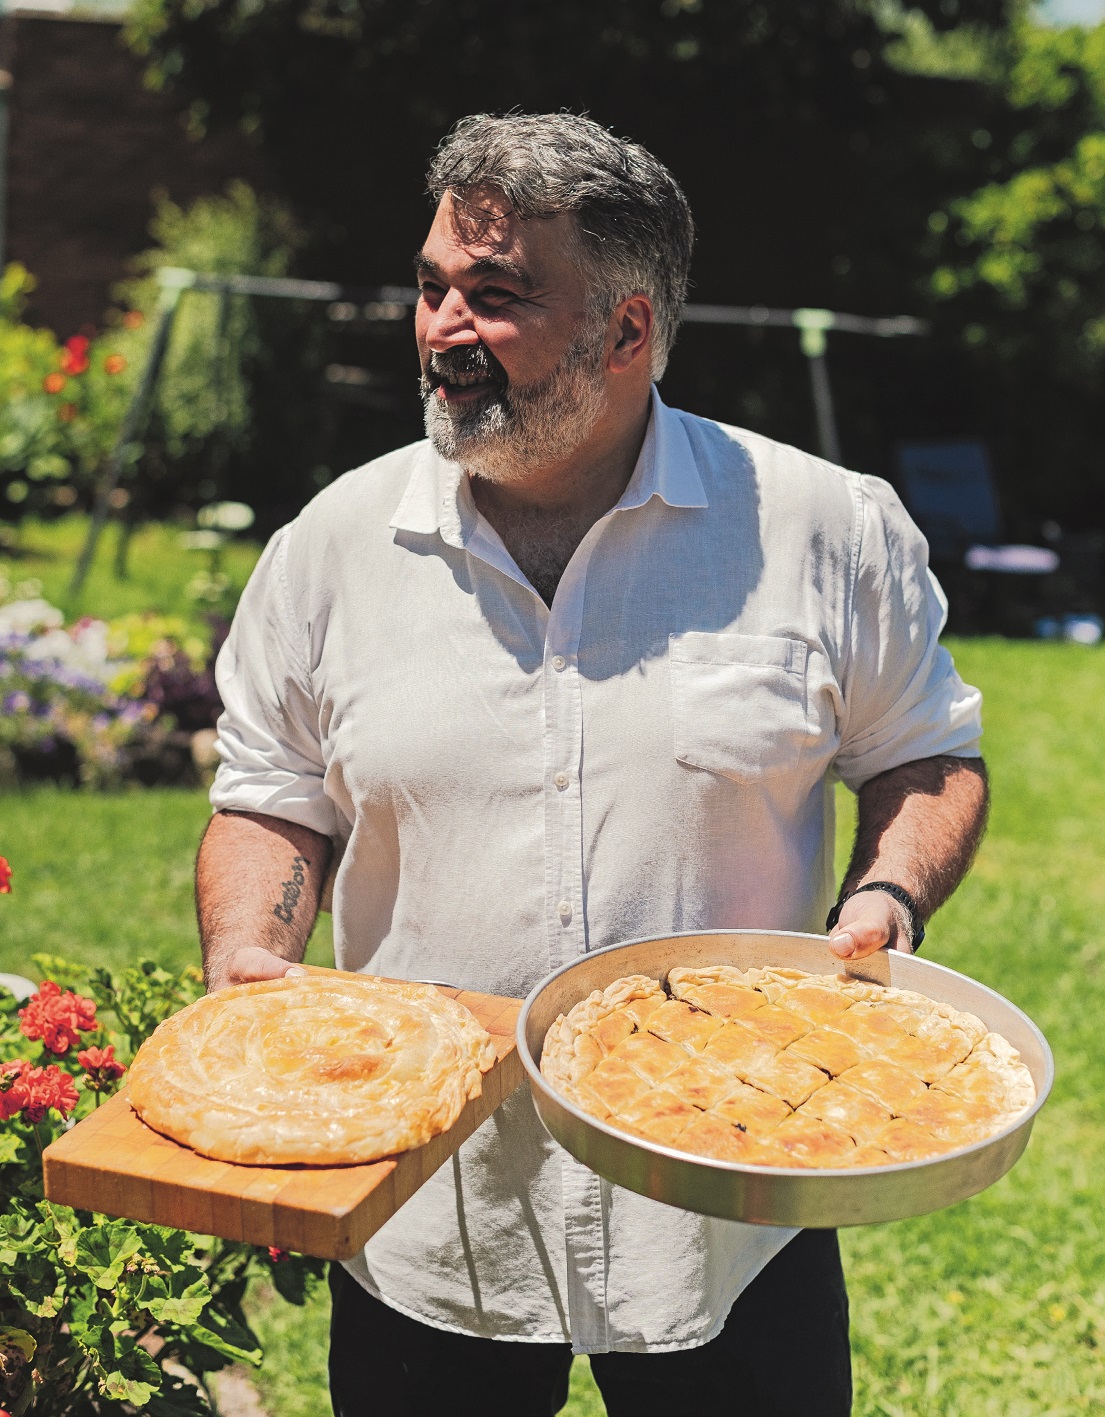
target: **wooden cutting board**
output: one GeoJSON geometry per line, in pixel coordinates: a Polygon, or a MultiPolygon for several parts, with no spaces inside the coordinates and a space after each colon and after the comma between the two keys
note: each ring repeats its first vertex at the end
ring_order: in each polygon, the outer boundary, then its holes
{"type": "Polygon", "coordinates": [[[259,1167],[208,1160],[147,1127],[129,1107],[125,1088],[47,1148],[43,1156],[46,1197],[75,1208],[331,1259],[350,1259],[523,1081],[524,1073],[515,1048],[515,1022],[522,1003],[516,999],[445,988],[441,991],[468,1007],[494,1040],[497,1061],[483,1079],[482,1096],[469,1101],[452,1127],[423,1146],[374,1163],[345,1167],[259,1167]]]}

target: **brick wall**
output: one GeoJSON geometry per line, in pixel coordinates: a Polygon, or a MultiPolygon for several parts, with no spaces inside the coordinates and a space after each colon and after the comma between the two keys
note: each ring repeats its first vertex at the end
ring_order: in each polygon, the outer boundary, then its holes
{"type": "Polygon", "coordinates": [[[151,192],[162,188],[178,203],[221,189],[236,176],[263,188],[263,159],[241,134],[227,133],[196,142],[187,138],[180,101],[144,88],[141,61],[123,46],[119,23],[16,11],[0,20],[0,61],[10,74],[6,258],[23,263],[39,280],[27,318],[65,336],[87,324],[98,325],[110,300],[110,287],[129,273],[127,260],[150,244],[151,192]]]}

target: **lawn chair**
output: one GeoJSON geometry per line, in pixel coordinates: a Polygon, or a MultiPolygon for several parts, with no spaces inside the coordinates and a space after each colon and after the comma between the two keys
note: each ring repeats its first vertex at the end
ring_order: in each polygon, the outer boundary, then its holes
{"type": "Polygon", "coordinates": [[[907,507],[929,542],[930,556],[949,596],[950,624],[962,631],[1004,630],[1009,633],[1027,633],[1046,607],[1047,581],[1059,568],[1059,555],[1049,547],[1002,543],[1000,510],[986,446],[981,440],[963,440],[902,444],[896,452],[897,485],[907,507]]]}

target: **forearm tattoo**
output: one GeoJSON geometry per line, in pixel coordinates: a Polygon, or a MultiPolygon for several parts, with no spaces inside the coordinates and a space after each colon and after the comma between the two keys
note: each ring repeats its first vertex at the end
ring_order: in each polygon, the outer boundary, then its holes
{"type": "Polygon", "coordinates": [[[284,923],[291,924],[305,883],[305,868],[311,864],[307,858],[298,855],[293,858],[293,872],[290,880],[281,883],[283,894],[283,901],[274,907],[273,913],[284,923]]]}

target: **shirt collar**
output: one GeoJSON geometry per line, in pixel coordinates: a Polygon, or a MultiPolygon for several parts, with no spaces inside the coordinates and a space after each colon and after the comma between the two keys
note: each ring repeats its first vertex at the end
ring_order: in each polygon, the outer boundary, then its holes
{"type": "MultiPolygon", "coordinates": [[[[654,495],[671,507],[706,508],[709,504],[680,413],[666,406],[653,385],[649,423],[637,464],[616,510],[625,510],[645,505],[654,495]]],[[[458,464],[440,457],[427,442],[419,447],[408,486],[389,525],[392,529],[424,534],[439,532],[447,544],[462,548],[474,530],[477,516],[467,479],[458,464]]]]}

